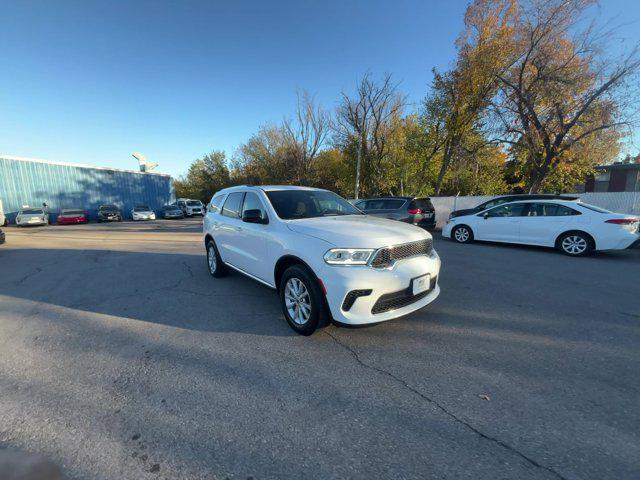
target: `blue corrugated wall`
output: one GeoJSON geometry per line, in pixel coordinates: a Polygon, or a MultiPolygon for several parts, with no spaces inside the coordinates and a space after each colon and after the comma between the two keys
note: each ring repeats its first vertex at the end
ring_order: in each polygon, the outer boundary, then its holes
{"type": "Polygon", "coordinates": [[[38,206],[47,203],[53,221],[61,208],[81,208],[89,211],[90,217],[95,220],[97,208],[102,204],[114,204],[122,209],[125,218],[130,217],[130,211],[135,205],[144,204],[148,205],[158,213],[162,206],[176,200],[170,176],[150,173],[141,173],[10,159],[0,157],[0,198],[9,221],[13,222],[17,212],[23,205],[38,206]]]}

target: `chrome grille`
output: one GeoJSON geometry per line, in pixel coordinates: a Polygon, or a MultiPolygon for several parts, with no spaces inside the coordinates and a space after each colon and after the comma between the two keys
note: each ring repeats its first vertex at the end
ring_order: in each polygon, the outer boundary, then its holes
{"type": "Polygon", "coordinates": [[[382,248],[377,251],[370,265],[377,268],[383,268],[389,266],[398,260],[411,257],[430,254],[433,246],[432,239],[428,238],[423,240],[382,248]]]}

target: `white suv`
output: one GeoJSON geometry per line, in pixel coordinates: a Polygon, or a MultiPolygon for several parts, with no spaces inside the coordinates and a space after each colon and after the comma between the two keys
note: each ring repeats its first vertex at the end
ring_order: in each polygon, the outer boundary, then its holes
{"type": "Polygon", "coordinates": [[[184,199],[178,199],[175,204],[182,210],[184,215],[188,217],[199,215],[204,215],[204,206],[200,200],[184,199]]]}
{"type": "Polygon", "coordinates": [[[212,276],[221,277],[232,268],[278,291],[283,312],[290,326],[298,333],[308,335],[331,320],[341,324],[360,325],[381,322],[402,316],[426,306],[439,296],[438,276],[441,262],[432,245],[432,236],[421,228],[390,220],[365,215],[340,196],[327,190],[287,186],[239,186],[223,190],[215,194],[208,206],[203,225],[203,232],[209,270],[212,276]]]}

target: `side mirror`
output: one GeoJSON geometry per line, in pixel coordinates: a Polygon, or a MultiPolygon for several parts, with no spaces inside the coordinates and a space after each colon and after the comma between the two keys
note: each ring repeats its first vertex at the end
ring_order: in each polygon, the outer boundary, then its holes
{"type": "Polygon", "coordinates": [[[250,223],[265,224],[269,223],[267,217],[263,218],[262,211],[258,209],[251,209],[243,212],[242,218],[243,222],[250,223]]]}
{"type": "Polygon", "coordinates": [[[486,212],[482,215],[485,220],[489,218],[489,214],[490,213],[486,212]]]}

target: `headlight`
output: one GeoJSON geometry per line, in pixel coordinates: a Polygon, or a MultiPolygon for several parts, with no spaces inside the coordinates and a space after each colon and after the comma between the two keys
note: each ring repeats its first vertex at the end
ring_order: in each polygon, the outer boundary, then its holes
{"type": "Polygon", "coordinates": [[[336,249],[332,249],[326,252],[324,256],[324,259],[326,263],[334,265],[366,265],[375,250],[373,249],[342,249],[338,248],[336,249]]]}

